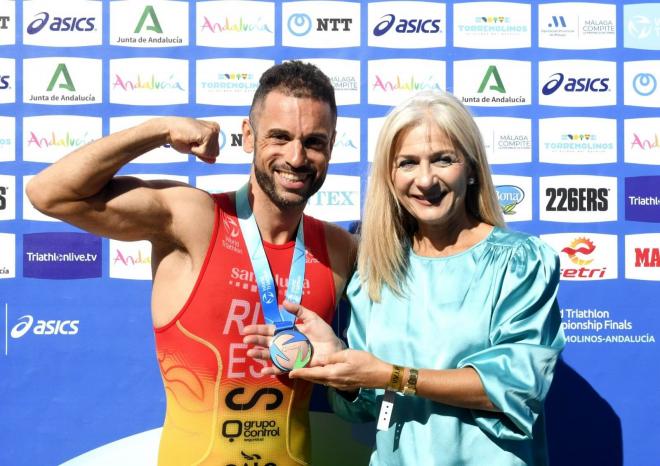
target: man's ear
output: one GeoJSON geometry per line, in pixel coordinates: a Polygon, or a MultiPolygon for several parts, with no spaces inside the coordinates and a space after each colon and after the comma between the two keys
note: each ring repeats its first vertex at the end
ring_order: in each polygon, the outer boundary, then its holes
{"type": "Polygon", "coordinates": [[[243,138],[242,145],[244,152],[249,153],[253,153],[255,144],[255,136],[256,136],[249,119],[245,118],[242,123],[242,132],[243,138]]]}

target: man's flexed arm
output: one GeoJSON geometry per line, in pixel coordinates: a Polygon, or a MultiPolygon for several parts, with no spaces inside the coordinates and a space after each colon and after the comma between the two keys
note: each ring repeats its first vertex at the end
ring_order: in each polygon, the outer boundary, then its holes
{"type": "Polygon", "coordinates": [[[189,203],[193,211],[195,201],[207,197],[201,192],[174,182],[149,182],[127,177],[112,178],[120,168],[142,154],[165,144],[169,144],[179,152],[192,153],[204,161],[212,163],[218,155],[218,140],[219,128],[216,123],[177,117],[164,117],[150,120],[144,123],[93,142],[73,152],[35,176],[26,188],[29,199],[37,209],[48,215],[62,220],[99,235],[125,240],[152,239],[156,236],[171,233],[173,209],[189,203]]]}

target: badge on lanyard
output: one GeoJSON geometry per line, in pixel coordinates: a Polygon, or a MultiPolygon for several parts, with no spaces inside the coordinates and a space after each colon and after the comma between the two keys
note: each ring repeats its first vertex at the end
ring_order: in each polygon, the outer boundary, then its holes
{"type": "MultiPolygon", "coordinates": [[[[277,298],[277,291],[263,246],[259,230],[248,200],[248,183],[236,192],[236,209],[240,227],[244,238],[257,283],[263,315],[266,323],[276,325],[275,334],[271,341],[269,349],[272,362],[276,367],[285,372],[298,368],[305,367],[311,359],[313,350],[311,343],[307,337],[295,327],[295,316],[279,306],[277,298]]],[[[301,217],[297,232],[295,245],[285,299],[299,305],[302,299],[305,269],[305,255],[303,218],[301,217]]]]}

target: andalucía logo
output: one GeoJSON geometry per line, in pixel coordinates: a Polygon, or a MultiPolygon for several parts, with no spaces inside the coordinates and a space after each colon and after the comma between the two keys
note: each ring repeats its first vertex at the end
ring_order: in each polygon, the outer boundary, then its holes
{"type": "Polygon", "coordinates": [[[101,266],[101,238],[85,233],[61,232],[53,232],[51,233],[32,233],[23,235],[23,276],[31,278],[54,279],[76,279],[100,277],[102,273],[101,266]]]}
{"type": "Polygon", "coordinates": [[[643,176],[639,177],[629,177],[625,178],[625,197],[626,201],[625,208],[625,220],[635,221],[660,223],[660,176],[643,176]]]}

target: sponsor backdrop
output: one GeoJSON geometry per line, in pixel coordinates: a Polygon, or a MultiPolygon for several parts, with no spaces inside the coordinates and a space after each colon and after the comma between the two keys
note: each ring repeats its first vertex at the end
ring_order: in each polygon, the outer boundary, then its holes
{"type": "MultiPolygon", "coordinates": [[[[245,116],[260,74],[270,65],[294,58],[315,62],[335,84],[339,107],[338,134],[327,183],[309,202],[308,213],[347,227],[359,219],[376,135],[389,108],[419,89],[451,90],[474,112],[484,137],[502,208],[511,227],[540,235],[561,256],[561,305],[568,342],[548,403],[551,458],[555,464],[658,464],[660,444],[648,439],[659,438],[660,269],[660,3],[611,2],[223,1],[0,1],[0,314],[2,337],[0,356],[0,465],[89,464],[152,464],[165,406],[149,315],[150,246],[145,242],[127,243],[98,238],[38,213],[27,201],[23,191],[31,176],[83,144],[158,115],[178,114],[214,120],[221,124],[221,159],[212,167],[162,146],[126,166],[121,172],[147,178],[173,178],[215,192],[235,189],[245,181],[251,157],[242,151],[241,120],[245,116]]],[[[315,465],[363,464],[373,438],[326,413],[322,393],[314,402],[316,435],[315,465]]],[[[246,465],[273,464],[246,452],[246,465]]]]}

